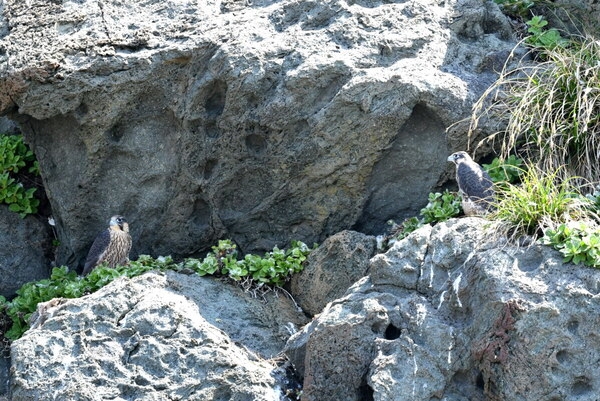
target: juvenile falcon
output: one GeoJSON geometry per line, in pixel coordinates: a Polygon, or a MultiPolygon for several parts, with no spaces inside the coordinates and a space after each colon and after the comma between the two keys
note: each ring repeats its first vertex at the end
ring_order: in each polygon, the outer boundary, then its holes
{"type": "Polygon", "coordinates": [[[485,214],[493,209],[493,202],[494,192],[492,180],[479,164],[473,161],[471,157],[464,151],[459,151],[449,156],[447,160],[453,162],[456,166],[456,178],[462,200],[462,205],[464,213],[468,216],[481,215],[485,214]]]}
{"type": "Polygon", "coordinates": [[[88,274],[99,265],[103,263],[107,263],[109,267],[113,268],[118,265],[126,264],[129,260],[128,256],[132,245],[132,241],[129,232],[129,226],[126,220],[123,216],[117,215],[111,217],[109,227],[98,235],[94,241],[88,254],[83,271],[83,277],[88,274]]]}

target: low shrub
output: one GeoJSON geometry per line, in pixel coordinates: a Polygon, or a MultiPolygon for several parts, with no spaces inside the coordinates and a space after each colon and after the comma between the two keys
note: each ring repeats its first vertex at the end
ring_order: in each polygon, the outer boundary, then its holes
{"type": "Polygon", "coordinates": [[[482,167],[488,174],[494,183],[516,183],[520,182],[520,178],[524,171],[524,163],[522,159],[518,158],[514,155],[509,155],[505,160],[495,157],[490,164],[483,164],[482,167]]]}
{"type": "Polygon", "coordinates": [[[10,211],[17,212],[22,218],[29,214],[37,213],[39,202],[35,197],[36,187],[26,188],[23,178],[25,173],[37,176],[39,175],[39,166],[32,151],[25,144],[22,137],[18,135],[10,135],[0,134],[0,202],[8,205],[10,211]]]}
{"type": "Polygon", "coordinates": [[[462,213],[461,200],[458,193],[446,190],[442,193],[437,192],[435,193],[430,193],[428,197],[428,203],[420,212],[424,223],[435,223],[445,221],[462,213]]]}
{"type": "Polygon", "coordinates": [[[600,268],[600,230],[597,226],[582,222],[573,222],[571,223],[564,223],[553,229],[547,229],[541,241],[542,244],[548,245],[561,252],[564,257],[563,261],[578,264],[582,264],[596,268],[600,268]]]}
{"type": "Polygon", "coordinates": [[[229,240],[220,240],[218,245],[212,247],[212,253],[209,253],[205,259],[201,261],[197,259],[185,259],[184,267],[192,269],[200,275],[219,275],[227,277],[235,281],[239,281],[243,279],[250,279],[257,286],[267,285],[274,286],[281,286],[295,273],[302,271],[304,262],[310,251],[307,245],[299,241],[293,241],[289,250],[282,250],[276,247],[271,251],[262,256],[250,254],[245,255],[244,259],[238,260],[236,246],[229,240]]]}

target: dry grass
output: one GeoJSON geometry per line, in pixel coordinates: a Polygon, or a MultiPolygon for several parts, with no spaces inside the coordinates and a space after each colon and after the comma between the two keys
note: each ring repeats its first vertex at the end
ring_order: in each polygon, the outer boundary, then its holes
{"type": "Polygon", "coordinates": [[[570,177],[582,177],[575,180],[579,184],[596,183],[600,176],[600,41],[588,37],[565,48],[558,47],[544,52],[544,62],[533,62],[530,53],[519,61],[516,68],[505,67],[496,83],[486,91],[474,107],[470,130],[474,133],[480,119],[488,114],[506,121],[506,129],[487,138],[483,141],[500,141],[501,156],[505,158],[516,151],[537,165],[543,171],[559,171],[559,179],[570,177]]]}

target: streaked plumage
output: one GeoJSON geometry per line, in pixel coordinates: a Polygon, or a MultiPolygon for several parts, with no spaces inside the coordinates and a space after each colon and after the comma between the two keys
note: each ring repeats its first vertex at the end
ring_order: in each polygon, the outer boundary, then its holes
{"type": "Polygon", "coordinates": [[[462,200],[462,204],[463,210],[467,216],[480,215],[487,213],[493,209],[493,203],[494,193],[493,184],[489,176],[478,163],[474,162],[466,152],[460,151],[449,156],[447,160],[453,162],[456,166],[456,178],[462,200]]]}
{"type": "Polygon", "coordinates": [[[91,247],[86,260],[83,272],[84,276],[90,273],[94,268],[103,263],[107,263],[109,267],[113,268],[118,265],[125,265],[129,260],[129,254],[132,244],[128,223],[123,216],[117,215],[111,217],[109,227],[98,235],[94,241],[91,247]]]}

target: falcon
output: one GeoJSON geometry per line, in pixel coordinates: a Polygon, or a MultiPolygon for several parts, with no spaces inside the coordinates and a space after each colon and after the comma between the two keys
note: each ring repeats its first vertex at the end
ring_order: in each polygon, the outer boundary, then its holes
{"type": "Polygon", "coordinates": [[[129,253],[132,245],[132,241],[129,232],[129,226],[126,220],[123,216],[117,215],[111,217],[109,227],[98,235],[94,241],[88,253],[83,272],[84,277],[100,264],[105,263],[112,268],[118,265],[123,265],[129,262],[129,253]]]}
{"type": "Polygon", "coordinates": [[[493,201],[494,193],[493,184],[489,175],[482,168],[478,163],[474,162],[470,156],[464,151],[459,151],[449,156],[447,160],[453,162],[456,166],[456,178],[462,200],[462,208],[466,216],[483,215],[493,210],[493,201]]]}

